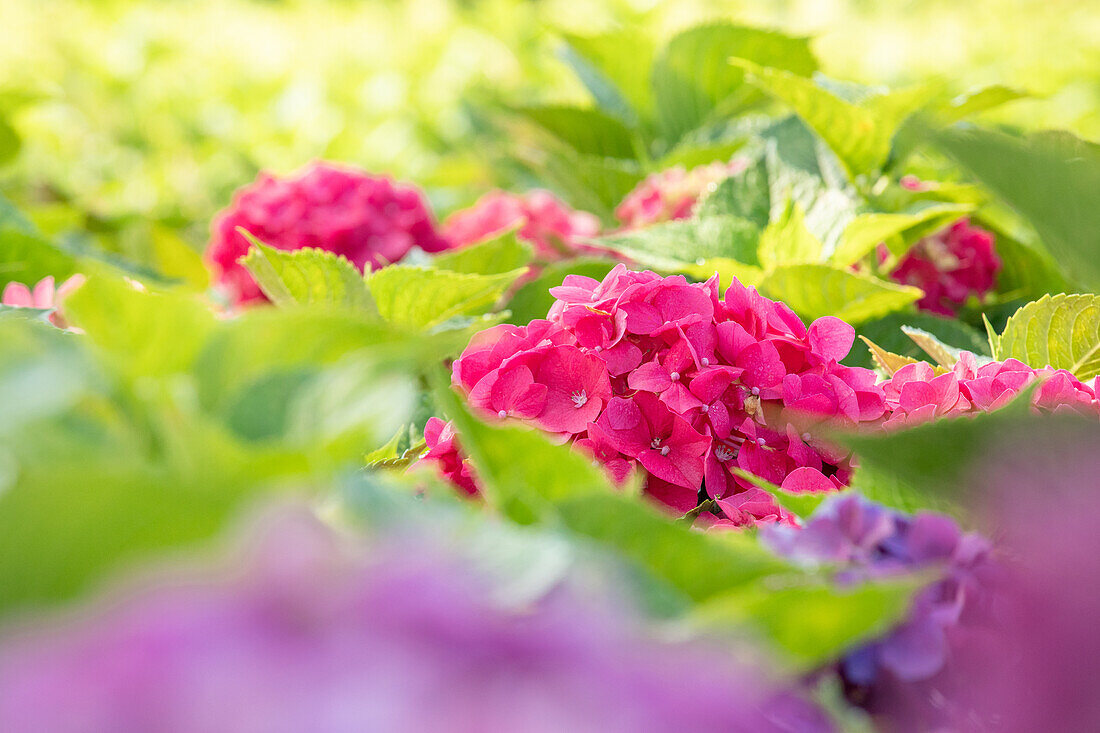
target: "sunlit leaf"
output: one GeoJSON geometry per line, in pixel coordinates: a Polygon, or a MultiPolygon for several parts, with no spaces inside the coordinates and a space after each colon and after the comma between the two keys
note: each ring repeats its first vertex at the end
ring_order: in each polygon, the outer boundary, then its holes
{"type": "Polygon", "coordinates": [[[994,356],[998,361],[1013,358],[1036,368],[1048,366],[1069,371],[1084,382],[1100,373],[1100,295],[1046,295],[1022,308],[1009,319],[1005,329],[997,339],[994,356]]]}
{"type": "Polygon", "coordinates": [[[760,290],[769,297],[785,302],[799,314],[810,320],[827,315],[832,315],[855,325],[903,308],[919,299],[923,295],[921,290],[826,265],[814,264],[781,266],[769,272],[760,283],[760,290]]]}

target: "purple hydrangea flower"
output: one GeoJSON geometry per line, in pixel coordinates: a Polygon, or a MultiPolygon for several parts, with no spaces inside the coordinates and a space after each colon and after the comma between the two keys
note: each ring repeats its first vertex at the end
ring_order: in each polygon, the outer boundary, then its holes
{"type": "Polygon", "coordinates": [[[940,578],[916,594],[907,619],[883,637],[848,653],[836,666],[849,698],[875,715],[889,716],[892,730],[928,730],[945,721],[947,701],[942,690],[955,673],[951,661],[954,649],[990,627],[1001,569],[992,557],[990,543],[980,535],[962,532],[949,516],[923,512],[910,517],[868,501],[853,493],[828,499],[802,529],[776,525],[765,528],[765,540],[781,555],[808,564],[838,565],[840,582],[853,582],[870,578],[883,578],[925,568],[941,570],[940,578]]]}
{"type": "Polygon", "coordinates": [[[296,515],[272,525],[244,570],[218,580],[165,578],[111,598],[99,607],[19,633],[9,632],[0,645],[0,729],[8,733],[199,733],[204,731],[354,733],[365,731],[779,731],[828,730],[828,724],[816,709],[714,650],[659,644],[625,628],[623,621],[557,593],[519,614],[491,604],[467,570],[437,559],[427,542],[375,551],[364,562],[311,517],[296,515]]]}

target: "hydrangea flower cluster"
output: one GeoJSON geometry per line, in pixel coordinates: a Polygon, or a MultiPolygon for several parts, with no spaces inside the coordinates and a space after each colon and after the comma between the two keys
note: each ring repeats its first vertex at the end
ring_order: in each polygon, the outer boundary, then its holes
{"type": "MultiPolygon", "coordinates": [[[[824,316],[807,327],[788,307],[734,281],[721,298],[716,277],[704,283],[689,283],[684,277],[632,271],[619,264],[602,282],[573,274],[551,292],[557,299],[546,318],[524,326],[502,325],[477,334],[453,366],[453,383],[485,417],[529,424],[591,455],[621,482],[635,467],[645,470],[647,493],[680,513],[696,507],[701,487],[721,508],[726,522],[740,525],[788,518],[766,493],[730,469],[738,468],[794,491],[829,491],[846,485],[851,469],[848,453],[816,437],[822,425],[851,428],[881,420],[886,400],[873,371],[838,364],[853,345],[854,329],[838,319],[824,316]]],[[[426,435],[429,459],[460,484],[469,476],[450,434],[433,424],[426,435]]]]}
{"type": "Polygon", "coordinates": [[[930,364],[922,362],[907,365],[898,370],[883,386],[889,416],[882,425],[887,429],[896,429],[918,424],[942,417],[995,410],[1008,404],[1023,390],[1036,381],[1042,382],[1032,398],[1034,409],[1045,412],[1074,412],[1087,416],[1100,417],[1100,407],[1095,388],[1084,384],[1067,371],[1049,368],[1035,369],[1014,359],[980,364],[972,353],[962,352],[958,361],[950,371],[938,375],[930,364]]]}
{"type": "Polygon", "coordinates": [[[536,256],[545,260],[556,260],[594,249],[582,244],[584,240],[597,236],[600,230],[600,220],[593,214],[572,209],[547,190],[534,190],[523,194],[495,191],[482,196],[472,207],[454,213],[443,223],[443,234],[456,248],[472,244],[507,229],[518,226],[517,236],[533,246],[536,256]]]}
{"type": "Polygon", "coordinates": [[[86,280],[83,274],[77,274],[70,277],[60,285],[55,287],[55,279],[51,276],[42,279],[32,288],[17,282],[9,282],[5,287],[0,298],[3,305],[14,307],[45,309],[55,309],[49,316],[50,322],[59,328],[65,329],[69,327],[68,323],[60,309],[59,305],[66,295],[80,286],[86,280]]]}
{"type": "Polygon", "coordinates": [[[599,731],[827,731],[830,727],[819,710],[714,650],[658,644],[626,629],[622,621],[560,593],[519,614],[492,604],[469,569],[424,550],[431,538],[376,549],[368,563],[356,560],[313,518],[299,515],[271,525],[247,570],[226,580],[161,578],[76,617],[59,618],[39,630],[0,641],[0,729],[10,733],[78,733],[234,731],[349,733],[356,731],[599,731]]]}
{"type": "Polygon", "coordinates": [[[1002,263],[995,251],[993,233],[971,224],[968,219],[963,218],[938,233],[920,240],[903,256],[890,276],[896,282],[915,286],[924,290],[924,295],[917,303],[918,309],[946,316],[954,316],[971,295],[981,298],[994,288],[997,274],[1002,269],[1002,263]]]}
{"type": "Polygon", "coordinates": [[[951,662],[953,655],[987,630],[994,619],[1003,570],[992,556],[990,543],[978,534],[962,532],[951,517],[923,512],[910,517],[875,504],[852,493],[828,499],[802,528],[775,526],[764,528],[764,540],[781,555],[808,565],[825,564],[841,568],[838,581],[847,583],[882,578],[924,568],[940,568],[941,578],[916,594],[907,619],[883,637],[847,654],[837,665],[849,699],[876,715],[889,715],[892,730],[940,730],[943,723],[954,716],[942,693],[954,673],[951,662]]]}
{"type": "Polygon", "coordinates": [[[267,300],[249,272],[237,261],[249,252],[250,242],[237,229],[242,228],[266,244],[281,250],[317,248],[344,256],[362,272],[401,260],[414,246],[431,253],[447,249],[450,243],[437,232],[431,213],[421,192],[413,186],[396,183],[386,177],[374,176],[355,169],[322,162],[313,164],[292,177],[280,178],[262,172],[255,182],[237,192],[231,206],[216,217],[206,257],[219,283],[238,304],[267,300]]]}
{"type": "Polygon", "coordinates": [[[648,176],[626,196],[616,209],[615,214],[626,229],[635,229],[666,221],[689,218],[699,199],[721,181],[744,170],[748,165],[748,160],[735,158],[728,162],[719,161],[695,167],[689,171],[680,165],[648,176]]]}

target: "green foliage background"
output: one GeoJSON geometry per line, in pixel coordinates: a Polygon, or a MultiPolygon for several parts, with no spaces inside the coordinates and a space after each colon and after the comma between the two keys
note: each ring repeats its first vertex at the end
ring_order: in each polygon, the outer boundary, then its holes
{"type": "Polygon", "coordinates": [[[202,246],[210,216],[262,167],[285,173],[314,158],[335,158],[419,182],[444,211],[467,201],[493,183],[512,183],[481,139],[486,124],[470,102],[492,100],[587,103],[585,91],[557,56],[563,34],[590,35],[624,27],[660,43],[690,25],[715,17],[814,37],[811,46],[829,76],[897,86],[939,77],[954,93],[998,82],[1037,94],[989,113],[988,120],[1029,128],[1060,127],[1094,139],[1100,130],[1100,5],[1072,0],[996,0],[869,3],[856,0],[753,1],[555,0],[367,0],[214,0],[160,1],[5,0],[0,37],[0,192],[23,207],[47,230],[91,229],[111,248],[149,260],[149,227],[180,233],[192,247],[202,246]],[[23,142],[19,158],[3,167],[3,153],[15,139],[23,142]]]}

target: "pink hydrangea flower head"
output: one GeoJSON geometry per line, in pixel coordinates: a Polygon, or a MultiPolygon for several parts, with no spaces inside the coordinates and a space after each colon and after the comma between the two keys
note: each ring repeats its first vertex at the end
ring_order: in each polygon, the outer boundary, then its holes
{"type": "Polygon", "coordinates": [[[437,232],[428,204],[417,188],[350,168],[320,161],[285,179],[262,172],[255,182],[238,191],[231,206],[215,217],[206,256],[218,282],[239,303],[252,303],[267,299],[240,261],[251,245],[237,229],[242,228],[269,246],[282,250],[317,248],[344,256],[362,272],[401,260],[414,246],[431,253],[447,249],[450,243],[437,232]]]}
{"type": "Polygon", "coordinates": [[[790,309],[736,282],[721,297],[716,277],[702,283],[631,270],[619,264],[601,281],[572,275],[550,291],[556,300],[545,319],[522,326],[497,326],[476,336],[453,366],[453,383],[485,418],[515,420],[534,426],[592,456],[620,484],[635,466],[644,472],[647,495],[681,514],[695,507],[701,490],[720,503],[724,516],[704,520],[735,525],[792,520],[735,468],[798,491],[833,491],[846,485],[851,472],[848,453],[817,436],[830,426],[852,428],[881,421],[887,403],[872,371],[839,365],[853,344],[854,329],[836,318],[821,318],[807,327],[790,309]]]}
{"type": "Polygon", "coordinates": [[[68,278],[59,286],[55,287],[55,279],[51,276],[41,279],[32,289],[24,284],[12,281],[6,285],[0,298],[5,306],[55,310],[49,316],[49,321],[59,328],[66,329],[68,324],[61,310],[60,306],[65,296],[80,286],[85,280],[85,275],[77,274],[68,278]]]}
{"type": "Polygon", "coordinates": [[[922,289],[925,295],[917,302],[918,309],[952,317],[971,296],[982,298],[994,288],[997,274],[1002,269],[1002,262],[995,252],[994,238],[991,232],[972,225],[964,217],[937,234],[922,239],[908,251],[891,274],[892,279],[900,283],[913,285],[922,289]]]}
{"type": "Polygon", "coordinates": [[[1034,369],[1013,358],[1002,362],[988,361],[980,365],[974,354],[964,351],[952,370],[939,374],[931,365],[921,362],[904,366],[882,385],[886,406],[885,429],[893,429],[911,426],[939,418],[986,412],[1002,408],[1035,382],[1040,382],[1032,398],[1033,411],[1049,413],[1071,412],[1095,418],[1100,416],[1100,402],[1093,387],[1081,382],[1068,372],[1047,367],[1034,369]]]}
{"type": "Polygon", "coordinates": [[[718,161],[693,168],[689,171],[679,166],[650,175],[629,193],[616,209],[615,214],[626,229],[635,229],[666,221],[688,218],[700,198],[722,180],[745,169],[748,164],[747,160],[736,158],[728,162],[718,161]]]}
{"type": "Polygon", "coordinates": [[[533,245],[537,257],[554,260],[592,249],[583,244],[584,240],[597,236],[600,229],[599,218],[587,212],[574,210],[547,190],[534,190],[523,194],[495,191],[482,196],[472,207],[454,213],[443,224],[443,234],[456,247],[462,247],[482,240],[513,227],[518,227],[518,238],[533,245]]]}

